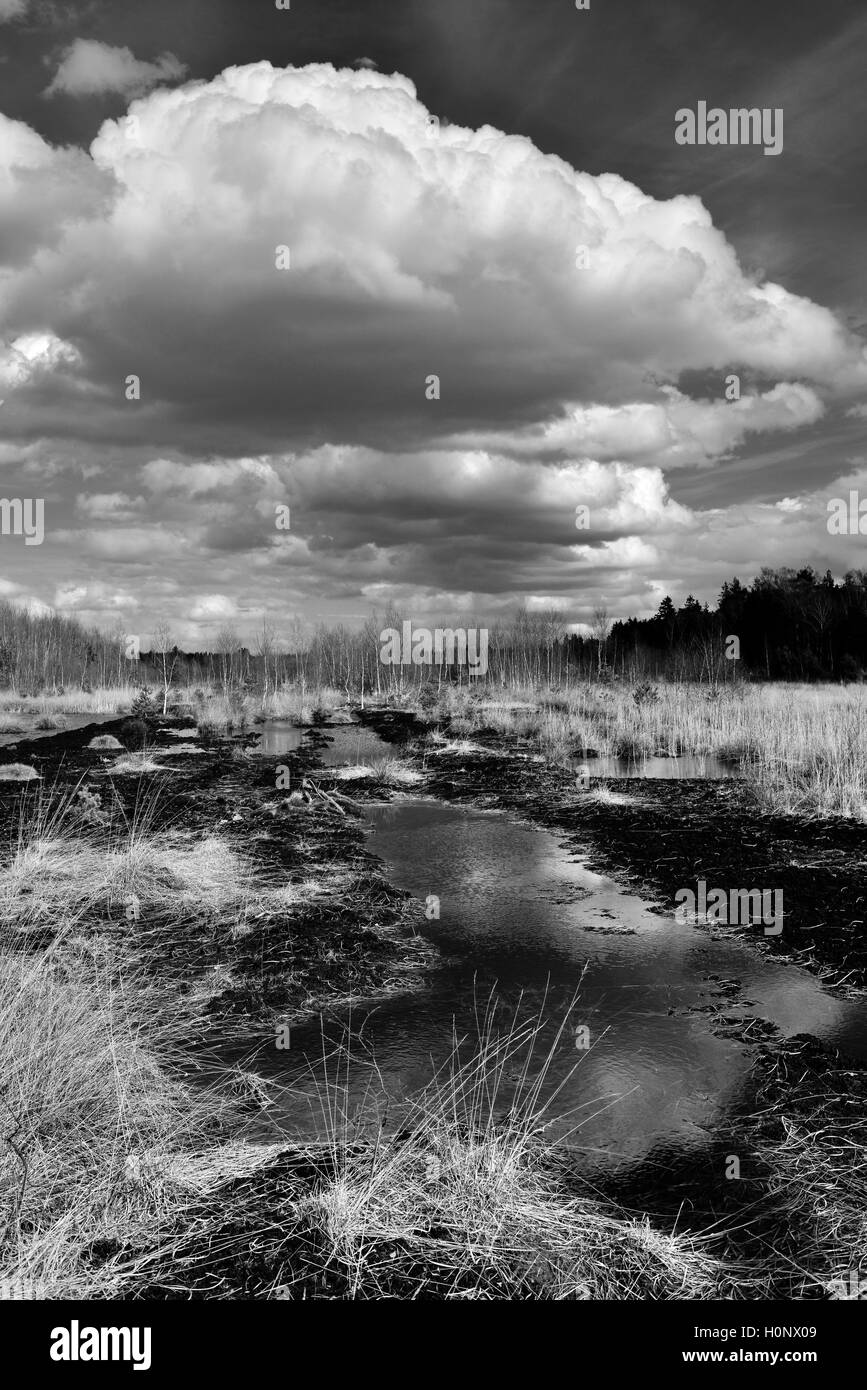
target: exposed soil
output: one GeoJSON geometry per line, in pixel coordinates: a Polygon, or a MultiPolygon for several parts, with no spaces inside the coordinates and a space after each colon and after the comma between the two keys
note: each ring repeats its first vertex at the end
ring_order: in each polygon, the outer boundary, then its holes
{"type": "MultiPolygon", "coordinates": [[[[313,732],[299,751],[268,760],[251,754],[256,735],[195,741],[200,751],[183,753],[175,731],[194,733],[193,721],[169,720],[148,732],[147,746],[166,770],[154,773],[118,774],[111,770],[118,755],[86,748],[93,735],[113,735],[129,745],[129,720],[116,720],[4,748],[2,762],[25,762],[39,772],[42,783],[0,782],[0,835],[16,840],[22,805],[79,785],[103,797],[104,806],[116,794],[131,821],[141,800],[159,787],[150,830],[181,832],[193,841],[216,833],[254,864],[251,887],[297,888],[286,906],[248,912],[240,925],[204,902],[191,910],[146,915],[134,924],[143,963],[191,1005],[194,998],[223,1038],[234,1019],[239,1029],[279,1016],[293,1022],[338,999],[367,997],[416,986],[434,949],[412,929],[422,907],[386,882],[378,859],[367,851],[365,833],[350,803],[321,798],[307,776],[315,768],[321,735],[313,732]],[[289,768],[289,788],[277,788],[276,764],[289,768]]],[[[93,913],[93,929],[129,934],[131,927],[120,907],[113,918],[102,909],[93,913]]],[[[44,946],[46,933],[30,931],[23,945],[44,946]]]]}
{"type": "MultiPolygon", "coordinates": [[[[315,879],[326,890],[248,920],[242,935],[207,910],[140,926],[143,956],[182,999],[210,978],[206,1020],[220,1030],[309,1014],[326,1001],[413,987],[434,949],[411,930],[422,909],[388,884],[351,804],[392,794],[373,778],[342,782],[317,762],[328,728],[311,731],[300,750],[269,759],[249,755],[256,735],[198,742],[201,753],[177,753],[182,719],[147,733],[149,746],[166,766],[165,773],[111,778],[129,816],[144,785],[162,784],[154,829],[180,829],[196,838],[217,832],[254,861],[262,882],[300,885],[315,879]],[[275,787],[277,763],[290,768],[290,789],[275,787]]],[[[415,741],[426,726],[405,712],[366,710],[359,715],[425,774],[418,790],[457,802],[504,809],[562,833],[601,870],[616,871],[665,912],[673,911],[675,890],[704,879],[710,887],[783,888],[786,920],[781,938],[765,938],[753,928],[713,928],[743,935],[759,950],[785,956],[839,988],[864,988],[867,957],[861,870],[867,860],[867,829],[844,821],[809,823],[763,815],[737,782],[605,781],[628,801],[607,805],[578,788],[571,773],[548,766],[525,745],[504,741],[490,731],[472,735],[487,751],[456,754],[426,753],[415,741]]],[[[867,1072],[814,1038],[770,1038],[761,1019],[725,1018],[725,1008],[739,998],[739,981],[713,979],[708,992],[717,1021],[754,1046],[754,1065],[734,1111],[701,1153],[661,1150],[642,1163],[616,1175],[561,1173],[564,1187],[648,1216],[662,1229],[718,1230],[721,1253],[766,1271],[769,1243],[779,1257],[776,1286],[761,1297],[828,1297],[814,1268],[814,1213],[811,1201],[795,1214],[777,1173],[760,1157],[785,1139],[791,1125],[838,1140],[841,1154],[867,1142],[867,1072]],[[742,1162],[739,1181],[728,1180],[725,1166],[734,1153],[742,1162]]],[[[142,1282],[138,1297],[348,1297],[354,1292],[349,1271],[333,1264],[325,1273],[316,1231],[302,1217],[305,1197],[334,1172],[326,1151],[287,1147],[251,1174],[228,1183],[219,1192],[220,1216],[210,1201],[193,1208],[142,1282]]],[[[136,741],[128,721],[116,720],[3,748],[2,762],[28,762],[43,776],[42,787],[83,785],[99,791],[116,756],[85,747],[96,733],[136,741]]],[[[416,1280],[406,1277],[408,1251],[381,1250],[379,1296],[409,1297],[416,1280]],[[390,1281],[387,1268],[394,1257],[403,1272],[390,1281]]],[[[38,784],[0,783],[0,832],[17,837],[20,803],[38,784]]],[[[119,1251],[93,1251],[96,1263],[119,1251]]]]}

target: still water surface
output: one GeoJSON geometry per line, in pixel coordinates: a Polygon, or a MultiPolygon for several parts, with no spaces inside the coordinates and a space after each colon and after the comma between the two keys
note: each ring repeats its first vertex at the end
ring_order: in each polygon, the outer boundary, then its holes
{"type": "MultiPolygon", "coordinates": [[[[326,1131],[321,1112],[322,1054],[350,1028],[355,1040],[348,1087],[349,1109],[371,1117],[384,1114],[383,1091],[390,1099],[389,1120],[397,1124],[403,1100],[423,1087],[451,1050],[453,1024],[459,1035],[475,1035],[477,1014],[493,988],[509,1013],[522,1000],[522,1019],[541,1007],[549,1020],[537,1050],[544,1054],[587,966],[572,1024],[590,1027],[590,1050],[578,1050],[570,1027],[556,1049],[546,1088],[564,1085],[555,1108],[565,1116],[553,1132],[572,1132],[570,1142],[604,1164],[639,1158],[661,1140],[687,1146],[701,1144],[736,1096],[750,1061],[750,1049],[710,1031],[707,1013],[690,1011],[712,1003],[722,980],[739,979],[741,1003],[722,1001],[726,1016],[757,1015],[776,1024],[784,1035],[812,1032],[859,1056],[867,1055],[867,1019],[863,1002],[836,998],[800,968],[763,958],[747,946],[659,914],[612,879],[592,871],[551,833],[493,813],[416,798],[367,809],[371,849],[384,861],[390,881],[421,899],[438,895],[440,917],[423,925],[446,959],[427,974],[424,990],[334,1014],[322,1024],[293,1029],[288,1052],[266,1044],[255,1057],[254,1068],[286,1086],[272,1116],[283,1131],[297,1137],[319,1137],[326,1131]]],[[[501,1103],[508,1104],[510,1081],[507,1077],[501,1103]]]]}

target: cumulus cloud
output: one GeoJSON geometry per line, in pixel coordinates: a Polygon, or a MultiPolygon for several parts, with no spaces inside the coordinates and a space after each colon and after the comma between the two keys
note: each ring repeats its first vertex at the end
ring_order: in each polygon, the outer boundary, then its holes
{"type": "Polygon", "coordinates": [[[195,598],[190,609],[190,617],[195,621],[208,623],[223,620],[230,620],[236,616],[238,611],[234,600],[228,596],[218,593],[213,594],[200,595],[195,598]]]}
{"type": "Polygon", "coordinates": [[[766,392],[729,400],[722,396],[715,401],[691,399],[673,387],[661,387],[661,400],[611,405],[573,406],[557,419],[523,431],[467,436],[472,443],[536,455],[567,452],[588,454],[598,459],[652,460],[668,468],[712,462],[733,451],[751,433],[795,430],[820,420],[826,408],[816,391],[800,384],[783,382],[766,392]]]}
{"type": "Polygon", "coordinates": [[[190,496],[217,492],[239,482],[249,481],[280,486],[279,477],[269,462],[260,459],[247,458],[234,460],[215,460],[183,465],[164,459],[150,461],[141,470],[141,478],[150,491],[162,493],[181,491],[190,496]]]}
{"type": "MultiPolygon", "coordinates": [[[[0,285],[0,381],[13,387],[3,421],[31,470],[37,455],[78,524],[55,534],[47,565],[64,563],[74,593],[96,560],[110,595],[142,589],[151,608],[183,628],[299,607],[350,620],[388,599],[497,612],[522,595],[537,603],[557,598],[579,622],[603,584],[612,612],[646,611],[667,590],[712,589],[731,573],[811,555],[828,562],[824,514],[799,479],[786,478],[793,506],[691,507],[672,493],[667,474],[725,459],[763,434],[774,439],[842,413],[867,392],[865,346],[827,309],[746,273],[698,197],[655,200],[615,174],[585,175],[518,136],[431,123],[408,77],[317,64],[283,70],[260,62],[200,83],[140,95],[121,119],[105,121],[88,154],[53,149],[25,126],[0,119],[0,212],[17,218],[0,285]],[[291,533],[274,529],[274,502],[292,505],[291,533]],[[724,377],[744,373],[742,399],[724,400],[724,377]],[[125,400],[127,374],[141,377],[141,401],[125,400]],[[576,505],[590,507],[590,531],[575,530],[576,505]],[[688,394],[685,378],[703,372],[702,398],[688,394]],[[439,399],[427,399],[429,376],[440,378],[439,399]]],[[[87,64],[64,75],[70,91],[108,70],[87,64]]]]}
{"type": "MultiPolygon", "coordinates": [[[[690,590],[712,598],[726,577],[755,573],[759,564],[809,563],[841,573],[861,562],[859,537],[831,537],[827,530],[827,501],[867,482],[863,460],[826,487],[759,504],[691,507],[673,499],[662,469],[612,462],[526,460],[467,450],[384,456],[373,451],[329,446],[308,453],[262,459],[257,472],[249,459],[210,459],[209,490],[195,492],[201,461],[152,460],[173,467],[172,490],[148,489],[149,464],[137,470],[145,497],[97,491],[81,494],[82,529],[48,530],[43,567],[55,565],[56,600],[91,621],[111,625],[120,616],[135,630],[149,631],[163,615],[192,646],[206,645],[221,622],[230,621],[251,640],[265,611],[286,639],[293,611],[346,622],[363,621],[372,607],[395,602],[421,622],[467,612],[493,619],[512,611],[517,593],[532,606],[559,606],[575,625],[588,621],[601,592],[614,616],[655,609],[665,591],[682,599],[690,590]],[[274,477],[292,502],[292,533],[275,533],[271,502],[274,477]],[[575,507],[588,507],[589,528],[575,528],[575,507]],[[132,526],[123,518],[143,500],[132,526]]],[[[29,557],[10,548],[6,555],[16,593],[33,587],[29,557]]]]}
{"type": "MultiPolygon", "coordinates": [[[[83,352],[82,374],[106,396],[103,411],[82,403],[79,425],[100,438],[141,438],[141,428],[117,390],[118,343],[128,343],[150,412],[149,439],[159,447],[256,453],[329,439],[388,448],[468,430],[526,429],[556,417],[566,402],[613,408],[650,404],[672,413],[659,385],[676,387],[685,369],[746,370],[781,381],[796,412],[793,382],[824,394],[867,386],[864,348],[829,311],[776,285],[751,279],[697,197],[656,201],[614,174],[589,176],[536,149],[529,140],[494,130],[431,126],[408,78],[321,65],[285,70],[262,63],[227,70],[211,82],[157,91],[132,103],[128,117],[105,123],[91,148],[91,218],[70,218],[58,240],[4,285],[0,306],[21,325],[47,322],[83,352]],[[440,377],[440,400],[426,399],[425,380],[440,377]],[[279,246],[289,247],[290,269],[275,268],[279,246]],[[576,268],[577,245],[589,247],[589,268],[576,268]]],[[[783,399],[764,407],[766,427],[787,414],[783,399]]]]}
{"type": "Polygon", "coordinates": [[[39,377],[53,377],[65,366],[77,364],[81,359],[74,346],[59,339],[51,333],[32,333],[20,336],[4,348],[0,345],[0,385],[7,389],[21,386],[39,377]]]}
{"type": "Polygon", "coordinates": [[[172,53],[165,53],[152,63],[137,59],[129,48],[112,46],[99,41],[77,38],[65,52],[52,81],[45,93],[46,97],[63,94],[81,97],[114,93],[130,96],[140,95],[160,83],[181,80],[187,69],[172,53]]]}
{"type": "Polygon", "coordinates": [[[28,9],[29,4],[29,0],[0,0],[0,23],[7,22],[25,15],[28,9]]]}
{"type": "Polygon", "coordinates": [[[66,584],[58,586],[53,597],[53,607],[60,611],[76,613],[82,610],[103,614],[107,611],[121,612],[137,608],[139,601],[129,590],[116,589],[95,579],[83,584],[66,584]]]}
{"type": "Polygon", "coordinates": [[[0,267],[18,267],[34,263],[40,247],[57,245],[65,226],[76,219],[91,219],[101,206],[107,210],[107,198],[114,182],[98,168],[86,152],[75,148],[55,149],[24,123],[12,120],[0,114],[0,219],[4,234],[0,242],[0,267]]]}

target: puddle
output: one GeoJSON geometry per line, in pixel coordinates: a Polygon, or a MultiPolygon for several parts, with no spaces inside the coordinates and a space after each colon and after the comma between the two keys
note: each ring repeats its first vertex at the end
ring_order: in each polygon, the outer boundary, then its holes
{"type": "MultiPolygon", "coordinates": [[[[328,741],[326,746],[316,748],[323,766],[331,767],[362,763],[367,764],[378,762],[389,756],[389,749],[373,728],[354,723],[342,725],[325,726],[317,730],[328,741]]],[[[307,729],[287,722],[272,721],[260,727],[261,739],[255,751],[272,757],[294,752],[303,745],[307,729]]]]}
{"type": "Polygon", "coordinates": [[[321,750],[320,757],[324,766],[331,767],[342,766],[346,764],[375,764],[384,760],[393,755],[388,746],[372,728],[357,723],[329,728],[323,731],[330,741],[329,745],[321,750]]]}
{"type": "MultiPolygon", "coordinates": [[[[338,1041],[347,1022],[363,1043],[354,1045],[348,1107],[382,1113],[377,1097],[384,1087],[391,1099],[388,1123],[399,1123],[401,1100],[421,1089],[450,1054],[453,1020],[459,1035],[475,1035],[475,1020],[493,986],[509,1014],[522,1000],[521,1019],[541,1009],[552,1021],[536,1047],[541,1059],[577,987],[584,963],[589,964],[572,1024],[589,1027],[591,1048],[584,1052],[570,1032],[558,1045],[544,1093],[563,1085],[553,1113],[573,1112],[559,1133],[581,1126],[568,1140],[595,1161],[613,1164],[642,1157],[659,1142],[701,1146],[735,1097],[751,1060],[743,1044],[713,1034],[703,1007],[720,1003],[726,1015],[757,1015],[776,1023],[782,1033],[812,1032],[859,1056],[867,1055],[865,1004],[830,996],[810,974],[759,955],[738,941],[712,940],[706,933],[650,910],[641,900],[571,855],[551,833],[512,821],[501,814],[417,799],[367,809],[371,849],[383,859],[390,880],[423,900],[433,893],[440,898],[440,919],[424,923],[424,930],[450,959],[427,975],[425,990],[335,1015],[324,1026],[326,1048],[338,1041]],[[721,993],[734,976],[742,982],[740,1006],[721,993]]],[[[293,1030],[288,1052],[265,1043],[254,1068],[287,1087],[272,1115],[282,1132],[304,1138],[324,1136],[321,1099],[323,1036],[318,1024],[293,1030]]],[[[514,1076],[504,1076],[498,1101],[507,1108],[514,1076]]]]}
{"type": "MultiPolygon", "coordinates": [[[[34,728],[26,716],[21,716],[21,723],[27,726],[18,731],[0,734],[0,748],[26,741],[43,738],[49,738],[76,730],[92,724],[101,724],[123,717],[116,712],[100,714],[92,713],[63,715],[63,727],[42,730],[34,728]]],[[[13,719],[18,716],[10,715],[13,719]]]]}
{"type": "Polygon", "coordinates": [[[306,729],[284,721],[271,721],[256,728],[255,732],[261,733],[260,741],[252,751],[263,754],[278,756],[295,751],[301,746],[306,729]]]}
{"type": "Polygon", "coordinates": [[[607,756],[586,759],[574,758],[569,761],[575,769],[586,769],[590,777],[673,779],[681,780],[686,779],[716,780],[743,777],[740,763],[725,762],[714,756],[689,756],[674,757],[649,757],[637,759],[607,756]]]}

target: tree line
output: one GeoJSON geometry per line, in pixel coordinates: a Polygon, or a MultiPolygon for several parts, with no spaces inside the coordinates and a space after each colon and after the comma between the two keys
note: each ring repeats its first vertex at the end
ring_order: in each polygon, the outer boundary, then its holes
{"type": "MultiPolygon", "coordinates": [[[[714,684],[735,680],[856,680],[867,674],[867,571],[849,571],[840,582],[809,569],[765,569],[748,585],[735,578],[724,583],[714,608],[690,595],[680,607],[667,595],[652,617],[611,621],[605,604],[599,604],[585,633],[571,633],[560,610],[529,611],[524,605],[506,620],[490,623],[474,617],[456,620],[453,626],[488,628],[488,683],[503,686],[546,683],[555,687],[593,678],[703,680],[714,684]]],[[[348,693],[395,694],[418,684],[468,683],[467,670],[457,665],[389,667],[380,662],[381,630],[400,627],[406,616],[391,607],[381,616],[373,612],[362,628],[320,624],[312,628],[296,616],[282,633],[266,618],[252,643],[245,644],[229,624],[219,630],[209,651],[185,651],[177,644],[168,625],[160,624],[138,659],[131,654],[130,639],[119,625],[108,634],[56,613],[36,613],[0,599],[0,686],[26,694],[101,686],[136,685],[247,688],[268,695],[290,680],[314,687],[329,686],[348,693]]]]}

